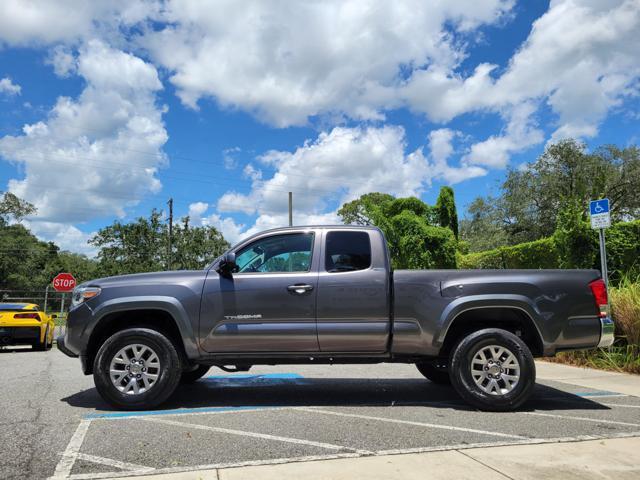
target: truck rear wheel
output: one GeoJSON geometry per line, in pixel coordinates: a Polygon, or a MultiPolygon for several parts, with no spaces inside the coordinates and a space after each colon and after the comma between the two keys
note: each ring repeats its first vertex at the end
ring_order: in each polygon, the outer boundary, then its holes
{"type": "Polygon", "coordinates": [[[450,376],[454,388],[463,399],[476,408],[487,411],[510,411],[516,409],[526,402],[532,393],[535,385],[535,365],[533,357],[527,345],[517,336],[505,330],[490,328],[475,332],[462,339],[455,348],[450,360],[450,376]]]}
{"type": "Polygon", "coordinates": [[[447,385],[451,383],[449,373],[445,365],[444,367],[435,363],[425,362],[423,363],[416,363],[416,367],[421,374],[429,380],[434,383],[443,385],[447,385]]]}
{"type": "Polygon", "coordinates": [[[98,391],[105,401],[118,408],[129,410],[149,409],[157,406],[165,401],[175,390],[180,380],[182,372],[180,357],[173,343],[165,336],[157,331],[145,328],[132,328],[117,332],[106,340],[99,350],[94,361],[94,381],[98,391]]]}

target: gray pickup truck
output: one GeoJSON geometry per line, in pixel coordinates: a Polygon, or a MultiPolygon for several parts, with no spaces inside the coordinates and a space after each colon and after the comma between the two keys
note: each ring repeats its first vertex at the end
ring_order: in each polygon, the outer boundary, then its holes
{"type": "Polygon", "coordinates": [[[256,234],[230,249],[205,270],[150,273],[98,279],[76,287],[65,334],[57,339],[58,348],[69,356],[80,357],[84,374],[93,374],[97,390],[109,404],[125,409],[149,409],[166,401],[180,383],[197,381],[213,365],[228,371],[248,371],[252,365],[370,363],[391,362],[414,363],[423,375],[435,383],[451,383],[460,396],[476,408],[494,411],[515,410],[529,398],[535,383],[534,357],[553,356],[557,351],[607,346],[613,342],[613,323],[607,315],[607,291],[597,270],[392,270],[384,236],[378,228],[353,226],[313,226],[276,229],[256,234]]]}

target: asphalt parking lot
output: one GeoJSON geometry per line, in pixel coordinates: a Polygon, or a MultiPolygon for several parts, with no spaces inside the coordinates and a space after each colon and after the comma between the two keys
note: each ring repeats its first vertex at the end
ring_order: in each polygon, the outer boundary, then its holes
{"type": "Polygon", "coordinates": [[[450,388],[434,385],[425,379],[410,365],[291,366],[254,368],[249,374],[225,374],[212,368],[207,377],[196,384],[182,387],[162,410],[129,413],[112,411],[100,398],[93,387],[92,378],[81,375],[78,362],[57,352],[32,352],[24,349],[0,352],[0,377],[1,385],[0,478],[62,478],[87,479],[247,465],[293,462],[314,459],[352,457],[469,448],[480,445],[503,445],[567,441],[592,438],[610,438],[640,435],[640,397],[549,381],[540,382],[532,399],[521,412],[512,413],[483,413],[468,408],[450,388]]]}

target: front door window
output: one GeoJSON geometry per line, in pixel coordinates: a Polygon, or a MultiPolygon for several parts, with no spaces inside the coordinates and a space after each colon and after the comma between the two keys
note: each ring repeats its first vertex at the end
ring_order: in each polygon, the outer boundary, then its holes
{"type": "Polygon", "coordinates": [[[313,239],[313,233],[294,233],[267,237],[256,241],[240,250],[236,255],[236,269],[234,273],[278,273],[309,272],[311,264],[313,239]]]}

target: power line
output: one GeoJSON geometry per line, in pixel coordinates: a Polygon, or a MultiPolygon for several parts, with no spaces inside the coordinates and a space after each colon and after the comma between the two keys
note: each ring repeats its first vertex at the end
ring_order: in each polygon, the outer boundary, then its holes
{"type": "MultiPolygon", "coordinates": [[[[162,160],[171,159],[171,158],[185,160],[191,163],[198,163],[206,165],[217,164],[224,167],[224,159],[218,160],[208,161],[178,154],[172,154],[165,152],[157,152],[157,153],[134,149],[126,147],[118,147],[117,151],[122,151],[135,153],[152,157],[162,160]]],[[[291,176],[307,178],[323,178],[329,180],[335,181],[335,176],[310,175],[303,173],[298,174],[289,172],[287,175],[291,176]]],[[[102,133],[101,131],[67,125],[66,123],[67,128],[70,128],[79,131],[102,133]]],[[[367,182],[360,182],[356,181],[350,181],[350,184],[366,186],[367,182]]],[[[379,141],[388,148],[388,146],[382,137],[376,132],[379,141]]],[[[57,121],[57,123],[65,125],[64,122],[57,121]]],[[[121,162],[119,164],[128,165],[130,164],[121,162]]],[[[150,168],[142,166],[139,168],[150,168]]]]}
{"type": "MultiPolygon", "coordinates": [[[[230,184],[245,188],[249,185],[237,179],[233,176],[229,176],[229,180],[219,180],[223,175],[212,176],[200,174],[196,176],[189,172],[177,172],[186,175],[186,178],[164,173],[161,174],[163,178],[181,181],[202,183],[209,184],[217,184],[227,186],[230,184]]],[[[302,187],[298,189],[292,189],[288,183],[284,183],[268,184],[269,180],[263,181],[260,188],[265,191],[287,192],[291,190],[302,193],[307,192],[313,192],[325,195],[335,193],[336,191],[335,187],[317,188],[302,187]]],[[[102,164],[92,163],[87,161],[83,163],[99,169],[113,171],[122,172],[122,168],[114,167],[110,167],[102,164]]],[[[134,166],[127,163],[111,161],[111,164],[128,166],[131,168],[144,171],[146,174],[150,167],[134,166]]],[[[76,166],[78,162],[55,159],[54,162],[63,163],[72,166],[76,166]]],[[[335,182],[336,178],[322,177],[316,177],[312,175],[300,175],[309,178],[319,178],[329,180],[335,182]]],[[[47,184],[40,184],[48,188],[55,189],[47,184]]],[[[84,158],[75,156],[78,161],[84,158]]],[[[253,183],[250,188],[255,188],[253,183]]],[[[349,181],[350,185],[355,183],[349,181]]],[[[295,175],[287,173],[286,175],[295,175]]],[[[46,160],[41,157],[41,160],[46,160]]]]}

